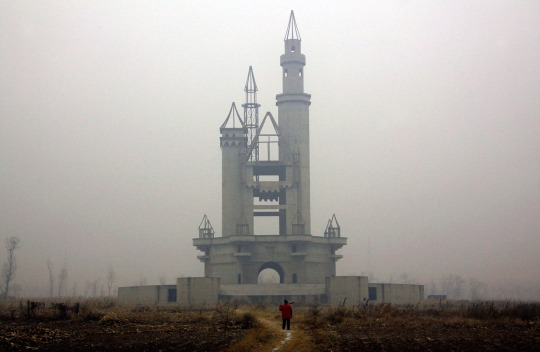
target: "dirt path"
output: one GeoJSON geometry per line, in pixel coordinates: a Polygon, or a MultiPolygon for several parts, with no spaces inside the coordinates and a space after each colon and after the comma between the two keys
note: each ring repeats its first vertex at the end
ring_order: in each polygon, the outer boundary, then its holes
{"type": "MultiPolygon", "coordinates": [[[[292,330],[281,330],[281,319],[278,313],[271,310],[255,310],[248,312],[255,316],[260,325],[260,327],[254,329],[250,332],[241,340],[227,350],[231,352],[242,351],[254,351],[252,350],[271,352],[307,352],[316,351],[307,333],[302,330],[302,324],[297,324],[298,319],[290,321],[292,330]]],[[[241,314],[245,314],[249,311],[240,309],[235,312],[241,314]]]]}
{"type": "Polygon", "coordinates": [[[277,332],[278,336],[282,338],[277,344],[271,351],[274,352],[282,351],[285,344],[292,339],[293,334],[292,334],[291,330],[282,330],[280,324],[279,326],[280,321],[271,320],[263,316],[258,316],[259,321],[270,330],[277,332]]]}
{"type": "Polygon", "coordinates": [[[272,350],[272,352],[282,351],[283,347],[286,343],[292,339],[292,334],[290,330],[287,330],[284,337],[281,341],[279,345],[272,350]]]}
{"type": "Polygon", "coordinates": [[[295,323],[295,320],[291,320],[291,330],[281,330],[281,319],[277,318],[270,318],[262,314],[256,316],[261,323],[271,331],[276,333],[277,337],[273,342],[273,348],[268,351],[274,352],[305,352],[316,351],[307,335],[303,330],[301,324],[295,323]]]}
{"type": "Polygon", "coordinates": [[[250,348],[255,348],[260,351],[277,352],[284,352],[288,350],[283,348],[289,344],[292,339],[293,335],[290,331],[283,331],[281,328],[281,321],[274,312],[267,310],[261,310],[249,311],[242,309],[240,309],[235,312],[240,315],[249,313],[254,315],[260,324],[260,327],[247,334],[243,340],[236,344],[231,350],[233,351],[240,350],[244,351],[250,348]]]}

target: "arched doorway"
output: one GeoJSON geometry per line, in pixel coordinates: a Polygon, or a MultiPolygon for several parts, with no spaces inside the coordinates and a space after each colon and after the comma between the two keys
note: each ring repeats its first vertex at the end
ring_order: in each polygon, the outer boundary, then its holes
{"type": "Polygon", "coordinates": [[[282,267],[278,264],[273,262],[269,262],[262,264],[258,271],[258,283],[284,283],[284,271],[282,267]]]}

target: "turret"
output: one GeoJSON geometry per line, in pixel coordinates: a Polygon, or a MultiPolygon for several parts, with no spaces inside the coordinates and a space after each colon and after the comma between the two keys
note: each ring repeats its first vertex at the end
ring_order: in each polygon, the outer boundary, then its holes
{"type": "Polygon", "coordinates": [[[237,111],[235,103],[233,102],[228,115],[220,129],[220,144],[222,152],[222,232],[223,236],[229,236],[237,234],[238,230],[245,231],[245,215],[243,212],[244,197],[245,189],[243,179],[243,163],[246,157],[247,139],[247,129],[237,111]]]}
{"type": "Polygon", "coordinates": [[[293,10],[291,13],[284,41],[285,48],[285,53],[280,56],[280,63],[283,69],[283,94],[299,93],[304,93],[303,78],[303,69],[306,63],[305,55],[301,54],[301,39],[295,19],[293,10]]]}

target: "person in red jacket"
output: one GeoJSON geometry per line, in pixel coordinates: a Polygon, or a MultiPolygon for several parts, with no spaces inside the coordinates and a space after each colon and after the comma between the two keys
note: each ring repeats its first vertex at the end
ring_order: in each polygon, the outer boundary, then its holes
{"type": "Polygon", "coordinates": [[[285,330],[285,327],[287,327],[287,330],[290,330],[290,321],[292,317],[292,307],[285,298],[284,303],[285,304],[283,304],[279,306],[279,311],[281,311],[282,319],[282,330],[285,330]]]}

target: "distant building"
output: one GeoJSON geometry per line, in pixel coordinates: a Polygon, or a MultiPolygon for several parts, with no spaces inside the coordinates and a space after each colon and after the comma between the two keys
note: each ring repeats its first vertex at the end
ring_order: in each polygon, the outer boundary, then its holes
{"type": "Polygon", "coordinates": [[[329,220],[321,236],[311,235],[310,193],[309,110],[311,95],[304,93],[304,68],[306,60],[301,47],[301,39],[293,12],[291,12],[284,41],[284,52],[281,57],[283,92],[277,95],[278,120],[268,111],[259,122],[259,105],[257,101],[257,87],[252,68],[249,68],[245,89],[246,99],[241,117],[234,102],[220,129],[220,143],[222,154],[222,236],[216,237],[212,226],[205,214],[199,228],[198,238],[193,239],[193,244],[202,254],[197,257],[204,265],[204,277],[178,278],[176,285],[119,287],[120,302],[195,305],[212,305],[224,300],[239,299],[254,301],[278,301],[284,298],[301,302],[356,305],[366,301],[404,303],[414,302],[423,299],[423,285],[370,284],[365,276],[336,276],[336,262],[343,257],[337,251],[348,243],[334,214],[329,220]],[[269,235],[256,234],[255,219],[261,217],[270,218],[277,222],[278,233],[269,235]],[[279,284],[258,284],[259,274],[266,269],[273,269],[279,277],[279,284]]]}

